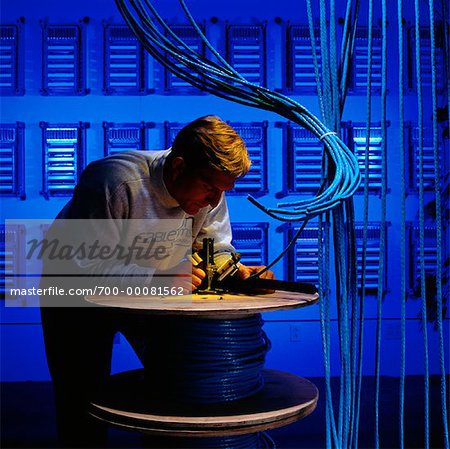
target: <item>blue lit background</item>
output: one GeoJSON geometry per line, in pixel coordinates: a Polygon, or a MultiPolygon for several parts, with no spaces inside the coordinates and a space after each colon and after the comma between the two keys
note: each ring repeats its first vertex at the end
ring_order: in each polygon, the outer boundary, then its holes
{"type": "MultiPolygon", "coordinates": [[[[0,145],[2,161],[1,220],[13,218],[54,218],[69,198],[77,177],[86,164],[112,152],[134,148],[165,149],[180,126],[202,115],[215,114],[231,122],[247,142],[254,164],[251,172],[228,197],[237,248],[251,264],[267,263],[278,255],[295,230],[269,218],[246,201],[246,193],[251,193],[267,205],[275,205],[281,199],[296,199],[314,192],[320,178],[321,148],[316,138],[276,115],[222,100],[190,88],[144,54],[124,26],[113,0],[65,2],[24,0],[16,2],[2,2],[1,26],[2,63],[10,64],[2,81],[0,145]]],[[[209,2],[201,0],[188,2],[195,18],[201,23],[212,43],[250,80],[290,94],[315,113],[319,114],[304,7],[293,1],[283,0],[275,2],[245,1],[209,2]]],[[[400,364],[400,176],[397,45],[390,45],[388,74],[388,222],[383,313],[381,374],[398,376],[400,364]]],[[[408,375],[423,373],[422,339],[419,314],[421,306],[414,292],[418,276],[417,103],[414,88],[414,62],[412,55],[405,69],[405,97],[407,162],[408,276],[407,326],[408,348],[406,366],[408,375]]],[[[322,351],[318,305],[301,310],[266,314],[266,329],[273,344],[266,365],[304,376],[322,376],[322,351]]],[[[368,259],[366,293],[365,374],[373,374],[378,268],[381,167],[380,88],[381,41],[375,29],[373,65],[374,80],[370,154],[371,160],[368,259]]],[[[48,380],[39,313],[36,309],[1,309],[1,380],[48,380]]],[[[367,32],[362,28],[357,35],[354,69],[343,118],[343,139],[360,157],[362,167],[366,135],[366,73],[367,32]]],[[[300,238],[294,251],[274,268],[277,278],[317,281],[318,223],[311,222],[300,238]]],[[[431,138],[431,100],[426,95],[425,114],[425,198],[432,203],[434,180],[431,138]]],[[[190,45],[201,50],[201,45],[191,34],[175,1],[158,1],[163,16],[190,45]]],[[[114,372],[138,363],[123,336],[115,340],[113,363],[114,372]]],[[[426,217],[426,240],[427,270],[433,272],[436,262],[435,225],[431,211],[426,217]]],[[[439,107],[445,104],[446,77],[442,43],[437,48],[439,107]]],[[[16,263],[11,248],[19,248],[25,238],[19,234],[4,237],[2,250],[6,255],[6,271],[16,263]]],[[[414,19],[412,5],[405,4],[405,53],[413,55],[415,42],[409,31],[414,19]]],[[[439,373],[437,333],[429,326],[430,373],[439,373]]],[[[439,128],[443,187],[448,186],[448,139],[439,128]]],[[[355,197],[358,240],[362,240],[362,188],[355,197]]],[[[339,374],[338,348],[332,348],[332,374],[339,374]]],[[[425,95],[430,82],[430,66],[423,60],[425,95]]],[[[429,39],[425,25],[421,46],[428,49],[429,39]]],[[[336,311],[332,311],[332,331],[337,332],[336,311]]],[[[388,11],[394,23],[394,2],[388,11]]],[[[366,15],[363,11],[361,24],[364,28],[366,15]]],[[[448,318],[444,327],[448,341],[448,318]]],[[[387,32],[396,31],[392,22],[387,32]]]]}

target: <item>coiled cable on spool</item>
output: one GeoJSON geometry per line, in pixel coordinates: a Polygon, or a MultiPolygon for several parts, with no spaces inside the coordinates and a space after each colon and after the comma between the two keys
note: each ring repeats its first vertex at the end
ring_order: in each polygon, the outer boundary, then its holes
{"type": "Polygon", "coordinates": [[[152,437],[146,440],[146,447],[157,448],[163,447],[173,449],[177,449],[181,448],[186,449],[275,449],[276,445],[270,436],[264,432],[259,433],[253,433],[241,435],[235,435],[211,437],[180,438],[180,437],[161,440],[156,440],[152,437]]]}
{"type": "Polygon", "coordinates": [[[189,318],[185,317],[171,320],[160,325],[153,338],[147,342],[146,357],[149,361],[146,375],[151,384],[158,390],[159,394],[189,403],[216,403],[236,400],[251,396],[261,390],[264,384],[262,372],[266,354],[270,348],[270,342],[262,328],[263,322],[262,317],[258,314],[243,318],[230,320],[189,318]]]}
{"type": "Polygon", "coordinates": [[[250,434],[233,436],[213,437],[192,440],[193,445],[188,448],[203,449],[275,449],[275,444],[268,434],[264,432],[260,433],[254,433],[250,434]]]}

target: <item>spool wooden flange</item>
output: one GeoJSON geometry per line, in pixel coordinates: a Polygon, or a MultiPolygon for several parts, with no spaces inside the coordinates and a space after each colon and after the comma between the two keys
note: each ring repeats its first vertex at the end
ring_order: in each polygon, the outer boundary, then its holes
{"type": "Polygon", "coordinates": [[[165,297],[155,296],[94,296],[86,297],[86,301],[96,305],[137,312],[164,315],[183,315],[222,319],[233,318],[264,312],[279,310],[285,310],[303,307],[313,304],[318,301],[318,294],[309,294],[278,291],[272,294],[256,295],[243,294],[203,295],[193,295],[165,297]]]}
{"type": "Polygon", "coordinates": [[[130,371],[112,376],[108,384],[91,405],[91,414],[95,417],[120,428],[154,434],[178,437],[202,437],[236,435],[257,432],[283,426],[305,417],[315,409],[318,398],[318,391],[314,384],[304,379],[288,373],[265,369],[263,373],[265,382],[262,390],[253,396],[235,401],[215,404],[186,404],[175,399],[159,398],[152,391],[157,391],[158,385],[152,386],[145,382],[143,370],[130,371]]]}

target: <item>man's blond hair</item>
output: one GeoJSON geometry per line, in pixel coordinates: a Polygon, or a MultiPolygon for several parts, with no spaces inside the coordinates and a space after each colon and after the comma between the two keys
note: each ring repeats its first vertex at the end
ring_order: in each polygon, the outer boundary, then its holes
{"type": "Polygon", "coordinates": [[[251,163],[244,141],[232,127],[218,117],[210,115],[199,118],[190,123],[181,129],[177,135],[173,143],[171,157],[181,156],[190,167],[200,167],[209,166],[237,177],[243,176],[249,171],[251,163]]]}

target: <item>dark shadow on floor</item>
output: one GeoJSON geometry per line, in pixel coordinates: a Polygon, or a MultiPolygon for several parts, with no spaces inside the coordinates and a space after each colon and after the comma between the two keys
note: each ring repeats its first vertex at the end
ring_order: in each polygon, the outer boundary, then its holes
{"type": "MultiPolygon", "coordinates": [[[[23,382],[11,383],[1,383],[1,448],[56,448],[56,429],[54,423],[54,413],[52,388],[49,382],[23,382]]],[[[296,423],[269,432],[278,449],[293,449],[322,448],[326,447],[325,417],[325,384],[323,378],[310,378],[318,387],[320,394],[318,407],[311,415],[296,423]]],[[[405,403],[405,448],[424,448],[424,384],[422,376],[408,376],[406,380],[405,403]]],[[[382,377],[380,393],[380,448],[399,448],[398,430],[399,426],[398,410],[399,406],[399,379],[390,377],[382,377]]],[[[359,448],[374,448],[374,393],[375,389],[374,378],[365,376],[363,383],[359,448]]],[[[430,448],[443,448],[443,430],[441,412],[440,378],[433,375],[430,379],[430,448]]],[[[111,448],[131,448],[150,447],[158,447],[160,440],[156,441],[144,440],[137,434],[116,429],[109,429],[109,443],[111,448]]],[[[334,378],[332,382],[333,395],[339,391],[339,380],[334,378]]]]}

